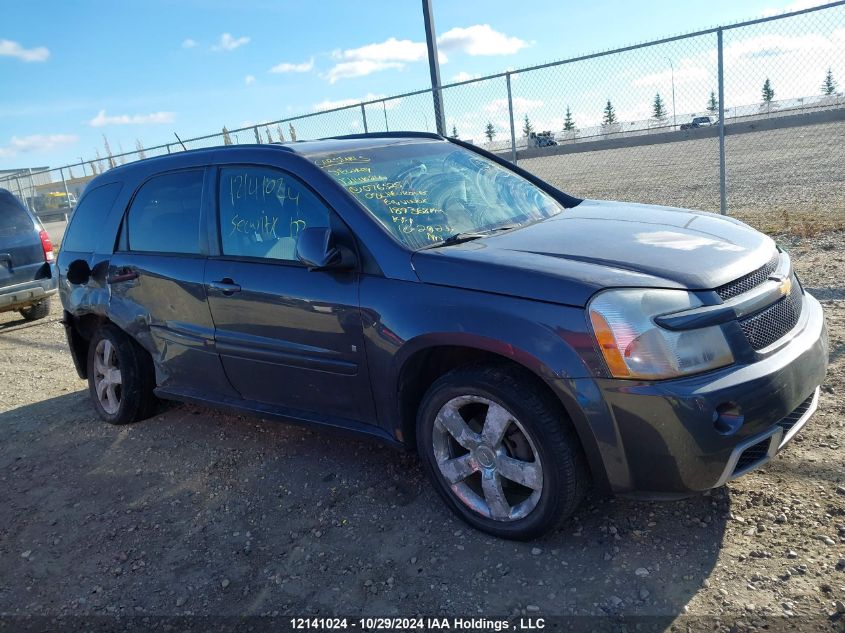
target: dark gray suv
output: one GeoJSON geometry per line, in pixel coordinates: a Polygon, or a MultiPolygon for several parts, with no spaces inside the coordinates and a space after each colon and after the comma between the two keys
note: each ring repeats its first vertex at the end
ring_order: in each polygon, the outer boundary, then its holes
{"type": "Polygon", "coordinates": [[[57,292],[57,275],[55,269],[53,246],[49,236],[40,223],[12,193],[0,188],[0,312],[17,311],[28,321],[46,317],[50,310],[50,297],[57,292]]]}
{"type": "Polygon", "coordinates": [[[710,489],[765,463],[790,440],[814,413],[829,354],[821,305],[801,288],[789,258],[770,238],[737,221],[702,212],[573,198],[501,158],[459,141],[428,134],[393,133],[344,137],[284,145],[227,146],[144,160],[110,170],[92,181],[77,208],[59,256],[60,289],[69,344],[80,376],[88,378],[93,404],[104,420],[121,425],[151,414],[157,397],[215,405],[270,418],[353,431],[418,451],[424,468],[448,506],[470,524],[498,536],[525,539],[541,534],[575,509],[590,485],[607,492],[653,498],[675,498],[710,489]]]}

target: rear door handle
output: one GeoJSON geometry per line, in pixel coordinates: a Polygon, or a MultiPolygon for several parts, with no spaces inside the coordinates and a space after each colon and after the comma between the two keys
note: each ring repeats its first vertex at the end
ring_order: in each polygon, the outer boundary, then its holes
{"type": "Polygon", "coordinates": [[[241,291],[241,286],[237,284],[230,278],[225,278],[219,281],[214,281],[208,284],[209,288],[220,292],[227,296],[241,291]]]}
{"type": "Polygon", "coordinates": [[[123,267],[118,269],[115,273],[107,278],[107,284],[113,284],[134,280],[138,278],[138,272],[127,267],[123,267]]]}

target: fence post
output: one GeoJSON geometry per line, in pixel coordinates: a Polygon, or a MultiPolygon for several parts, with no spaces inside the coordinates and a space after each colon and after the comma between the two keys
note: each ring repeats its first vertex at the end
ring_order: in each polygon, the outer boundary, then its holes
{"type": "Polygon", "coordinates": [[[360,104],[364,130],[364,133],[368,133],[368,127],[365,107],[363,103],[360,104]]]}
{"type": "Polygon", "coordinates": [[[389,132],[388,120],[387,116],[386,107],[386,100],[382,100],[385,125],[385,131],[389,132]]]}
{"type": "Polygon", "coordinates": [[[253,128],[255,136],[256,142],[256,143],[261,144],[261,141],[258,129],[258,126],[254,126],[253,128]]]}
{"type": "Polygon", "coordinates": [[[24,195],[21,187],[19,178],[15,175],[15,180],[17,192],[18,192],[18,196],[22,203],[29,209],[29,205],[25,196],[24,195]]]}
{"type": "Polygon", "coordinates": [[[723,32],[720,27],[717,31],[718,74],[719,110],[719,149],[720,171],[720,213],[726,216],[726,167],[725,144],[724,113],[724,76],[723,53],[723,32]]]}
{"type": "Polygon", "coordinates": [[[511,148],[511,159],[512,163],[517,164],[517,155],[515,141],[515,129],[512,98],[511,81],[511,72],[506,72],[507,96],[510,126],[511,148]]]}
{"type": "Polygon", "coordinates": [[[34,183],[32,175],[32,168],[28,168],[29,178],[29,195],[32,205],[32,212],[35,213],[35,202],[34,198],[35,196],[35,192],[34,183]]]}
{"type": "MultiPolygon", "coordinates": [[[[70,206],[70,199],[69,192],[66,181],[64,175],[63,168],[60,168],[60,175],[63,183],[64,191],[66,195],[66,200],[69,208],[70,206]]],[[[66,223],[68,219],[68,214],[65,210],[64,217],[66,223]]]]}

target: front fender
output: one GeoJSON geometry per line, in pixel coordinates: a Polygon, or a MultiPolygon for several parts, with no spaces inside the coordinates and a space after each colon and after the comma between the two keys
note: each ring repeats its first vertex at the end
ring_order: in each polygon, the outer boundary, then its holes
{"type": "Polygon", "coordinates": [[[544,381],[553,391],[569,414],[591,463],[597,453],[596,434],[581,411],[577,386],[579,380],[604,375],[604,366],[599,357],[582,308],[554,304],[442,286],[365,276],[360,286],[365,338],[375,404],[381,425],[396,437],[401,437],[402,419],[399,398],[399,384],[405,365],[423,350],[446,346],[470,348],[493,354],[517,363],[544,381]]]}

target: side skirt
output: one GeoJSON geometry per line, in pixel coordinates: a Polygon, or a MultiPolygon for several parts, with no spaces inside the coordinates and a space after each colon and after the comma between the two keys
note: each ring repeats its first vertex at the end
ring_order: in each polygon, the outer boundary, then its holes
{"type": "Polygon", "coordinates": [[[401,450],[407,450],[404,444],[380,427],[348,419],[325,416],[308,412],[269,405],[253,401],[224,398],[216,399],[195,392],[179,391],[158,387],[154,390],[154,394],[161,399],[172,400],[223,409],[233,413],[245,414],[255,417],[288,423],[311,428],[327,429],[356,436],[360,439],[364,437],[374,439],[391,447],[401,450]]]}

